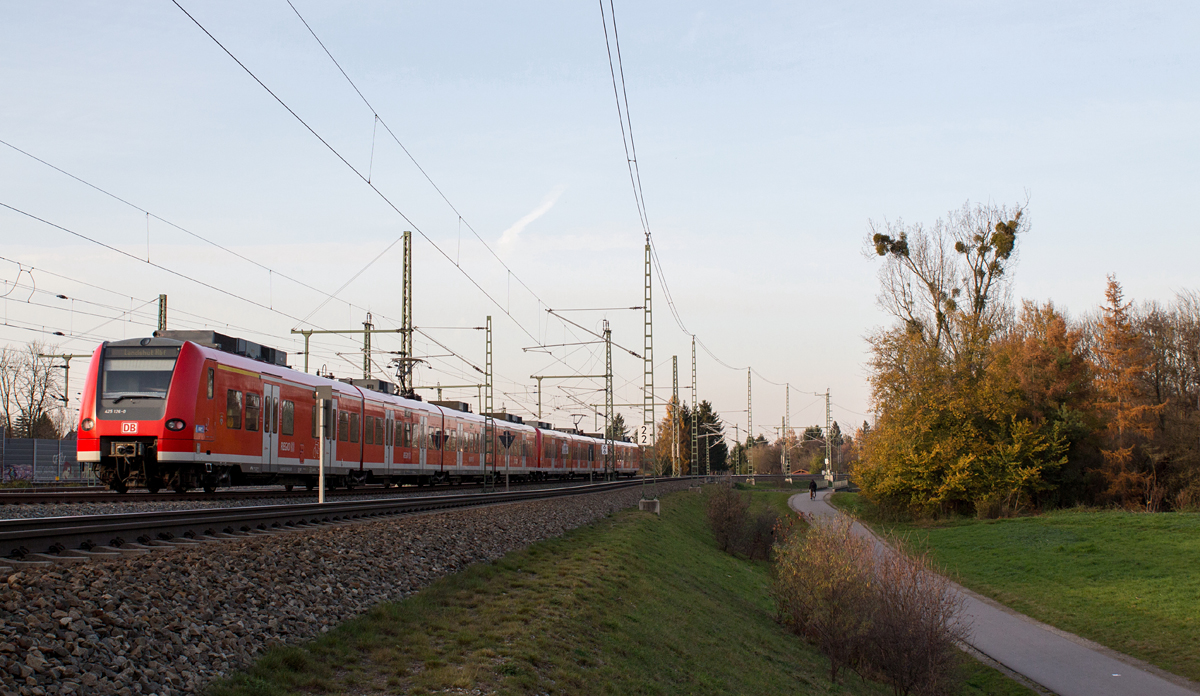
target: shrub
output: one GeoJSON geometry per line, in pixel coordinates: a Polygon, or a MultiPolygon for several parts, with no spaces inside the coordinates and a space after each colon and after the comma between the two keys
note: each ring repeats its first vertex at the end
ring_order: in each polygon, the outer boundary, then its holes
{"type": "Polygon", "coordinates": [[[964,600],[947,579],[932,570],[927,555],[911,555],[901,546],[895,552],[878,554],[875,558],[870,606],[870,629],[864,650],[863,662],[874,676],[893,687],[895,694],[919,694],[930,696],[956,693],[958,689],[958,668],[960,656],[957,644],[966,640],[969,627],[958,618],[964,600]]]}
{"type": "Polygon", "coordinates": [[[870,596],[872,551],[869,542],[851,533],[851,523],[843,517],[834,521],[814,520],[807,533],[792,535],[776,550],[775,577],[772,590],[782,621],[797,633],[812,641],[830,660],[830,677],[835,683],[842,668],[857,668],[862,656],[868,624],[869,614],[864,608],[870,596]]]}
{"type": "Polygon", "coordinates": [[[777,536],[781,536],[781,521],[779,515],[772,508],[764,508],[749,518],[744,525],[742,538],[738,550],[747,557],[754,560],[770,560],[777,536]]]}
{"type": "Polygon", "coordinates": [[[732,553],[739,550],[745,527],[750,498],[748,493],[743,496],[728,486],[718,485],[713,488],[707,504],[707,516],[718,546],[723,552],[732,553]]]}
{"type": "Polygon", "coordinates": [[[917,694],[937,696],[958,691],[958,643],[966,638],[968,627],[957,618],[963,601],[948,581],[933,571],[926,556],[912,556],[903,551],[876,553],[870,541],[853,533],[849,519],[815,520],[806,534],[786,538],[776,549],[775,573],[772,591],[782,622],[815,644],[830,660],[831,679],[837,681],[839,672],[848,668],[891,685],[897,695],[917,694]]]}

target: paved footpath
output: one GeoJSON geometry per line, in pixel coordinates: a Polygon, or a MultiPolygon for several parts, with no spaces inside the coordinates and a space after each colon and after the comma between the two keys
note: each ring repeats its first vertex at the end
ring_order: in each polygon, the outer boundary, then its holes
{"type": "MultiPolygon", "coordinates": [[[[1197,696],[1200,692],[1194,684],[1134,659],[1036,621],[955,584],[964,599],[964,612],[971,625],[971,644],[976,650],[1059,696],[1197,696]]],[[[826,501],[829,491],[821,491],[816,500],[810,500],[807,494],[794,495],[789,501],[790,507],[807,515],[830,516],[841,514],[826,501]]],[[[857,534],[871,538],[878,548],[887,548],[875,535],[856,521],[853,528],[857,534]]]]}

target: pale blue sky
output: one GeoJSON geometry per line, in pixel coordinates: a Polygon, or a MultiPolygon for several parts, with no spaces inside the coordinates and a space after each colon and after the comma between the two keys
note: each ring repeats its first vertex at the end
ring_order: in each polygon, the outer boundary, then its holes
{"type": "MultiPolygon", "coordinates": [[[[968,201],[1027,202],[1033,227],[1022,243],[1014,293],[1086,313],[1101,302],[1106,273],[1116,273],[1133,299],[1165,299],[1195,284],[1200,104],[1200,7],[1193,3],[706,3],[641,2],[616,5],[646,203],[670,287],[683,321],[724,361],[809,392],[832,388],[835,419],[850,427],[868,408],[863,336],[888,320],[874,306],[876,265],[861,254],[869,220],[931,221],[968,201]]],[[[327,290],[336,289],[408,227],[168,1],[155,2],[0,3],[0,137],[178,224],[327,290]]],[[[351,76],[466,219],[543,301],[558,307],[641,305],[641,239],[622,149],[597,3],[321,3],[293,0],[351,76]]],[[[574,341],[471,237],[395,144],[372,132],[373,118],[282,0],[256,3],[182,2],[207,28],[384,192],[543,343],[574,341]]],[[[149,329],[101,319],[167,291],[173,308],[231,324],[248,337],[297,351],[292,319],[209,291],[0,209],[0,256],[34,266],[38,287],[74,297],[74,312],[27,305],[19,290],[5,299],[6,322],[88,334],[62,346],[83,353],[96,338],[143,334],[149,329]],[[49,276],[53,272],[100,286],[109,292],[49,276]]],[[[427,242],[417,240],[417,325],[479,325],[490,312],[496,322],[498,401],[517,411],[533,408],[531,373],[603,370],[593,346],[555,360],[520,349],[534,344],[427,242]]],[[[0,201],[145,257],[146,218],[0,145],[0,201]]],[[[150,259],[302,318],[320,304],[320,297],[154,222],[150,227],[150,259]]],[[[389,318],[399,317],[399,255],[393,250],[343,292],[356,308],[333,302],[312,319],[328,329],[356,326],[366,308],[389,318]]],[[[727,370],[700,352],[700,394],[745,427],[745,373],[727,370]]],[[[690,383],[690,347],[656,286],[656,380],[665,398],[672,354],[680,355],[680,382],[690,383]]],[[[755,430],[778,424],[784,408],[783,389],[755,378],[755,430]]],[[[618,401],[639,401],[640,361],[617,355],[618,401]]],[[[353,340],[322,342],[320,361],[341,374],[354,373],[353,340]]],[[[640,348],[640,313],[611,311],[615,341],[640,348]]],[[[476,381],[470,370],[438,358],[422,383],[476,381]]],[[[442,331],[437,338],[482,364],[482,336],[442,331]]],[[[793,426],[824,421],[817,398],[792,394],[793,426]]],[[[571,400],[557,387],[544,400],[550,419],[565,425],[571,400]]],[[[0,339],[22,343],[36,334],[0,326],[0,339]]],[[[0,274],[13,281],[18,266],[0,261],[0,274]]],[[[580,390],[577,399],[602,404],[602,394],[580,390]]],[[[577,320],[596,327],[602,314],[582,314],[577,320]]]]}

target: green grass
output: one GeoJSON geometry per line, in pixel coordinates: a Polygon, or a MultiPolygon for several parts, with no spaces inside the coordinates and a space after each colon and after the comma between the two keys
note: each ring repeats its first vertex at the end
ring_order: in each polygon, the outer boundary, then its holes
{"type": "MultiPolygon", "coordinates": [[[[704,494],[681,492],[662,498],[662,518],[628,509],[598,523],[439,580],[405,601],[383,605],[304,646],[271,649],[250,669],[210,688],[212,696],[266,696],[295,693],[429,693],[460,689],[503,694],[885,694],[891,691],[852,675],[836,686],[828,681],[828,663],[817,651],[776,624],[767,590],[770,572],[766,563],[740,560],[716,550],[703,513],[704,494]]],[[[962,694],[1030,694],[993,670],[967,660],[968,683],[962,694]]],[[[771,506],[785,513],[788,492],[754,494],[753,507],[771,506]]]]}
{"type": "MultiPolygon", "coordinates": [[[[1200,540],[1200,514],[1066,510],[1031,517],[997,520],[960,519],[928,523],[874,524],[890,535],[904,536],[925,549],[963,585],[1030,616],[1193,680],[1200,680],[1200,540]]],[[[833,503],[871,522],[872,506],[854,494],[834,494],[833,503]]]]}

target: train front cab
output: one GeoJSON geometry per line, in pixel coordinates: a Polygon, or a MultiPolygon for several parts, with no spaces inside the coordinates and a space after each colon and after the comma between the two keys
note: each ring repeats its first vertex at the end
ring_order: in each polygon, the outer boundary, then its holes
{"type": "Polygon", "coordinates": [[[81,403],[78,442],[79,462],[91,462],[101,482],[122,493],[132,485],[146,485],[155,491],[167,482],[160,462],[176,452],[191,451],[193,416],[201,359],[195,345],[169,339],[143,338],[104,343],[96,351],[89,367],[88,380],[81,403]]]}

